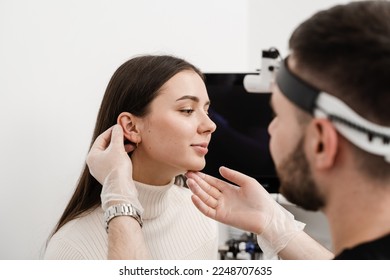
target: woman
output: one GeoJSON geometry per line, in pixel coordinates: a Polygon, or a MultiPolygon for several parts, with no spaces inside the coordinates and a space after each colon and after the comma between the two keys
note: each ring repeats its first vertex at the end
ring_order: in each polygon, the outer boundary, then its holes
{"type": "MultiPolygon", "coordinates": [[[[92,141],[109,128],[117,123],[122,127],[125,143],[133,145],[129,154],[132,164],[132,176],[138,192],[137,208],[143,210],[143,226],[142,231],[151,259],[217,259],[218,239],[217,224],[199,212],[191,202],[191,192],[183,186],[182,174],[189,170],[201,170],[205,165],[205,157],[211,136],[216,127],[208,116],[209,101],[202,74],[196,67],[181,59],[170,56],[140,56],[127,61],[116,70],[108,85],[99,111],[92,141]]],[[[74,194],[60,219],[48,244],[45,259],[106,259],[108,252],[107,236],[104,213],[111,205],[101,205],[102,180],[100,184],[90,173],[87,166],[85,166],[74,194]]]]}

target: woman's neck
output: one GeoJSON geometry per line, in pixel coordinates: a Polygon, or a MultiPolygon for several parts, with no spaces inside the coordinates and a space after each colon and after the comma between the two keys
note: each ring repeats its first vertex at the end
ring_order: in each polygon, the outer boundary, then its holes
{"type": "Polygon", "coordinates": [[[171,182],[174,178],[180,174],[177,170],[171,170],[166,166],[157,163],[153,161],[140,160],[137,156],[132,156],[131,160],[133,164],[133,178],[134,180],[145,184],[157,186],[164,186],[171,182]]]}

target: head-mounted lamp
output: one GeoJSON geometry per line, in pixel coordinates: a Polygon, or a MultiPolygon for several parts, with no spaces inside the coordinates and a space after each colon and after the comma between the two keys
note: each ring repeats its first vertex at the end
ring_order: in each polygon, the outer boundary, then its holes
{"type": "Polygon", "coordinates": [[[367,152],[384,157],[386,161],[390,163],[390,127],[382,126],[369,121],[360,116],[341,100],[325,92],[319,90],[308,84],[290,71],[287,64],[287,57],[280,66],[276,76],[276,83],[283,94],[293,103],[301,109],[318,118],[326,118],[330,120],[340,134],[361,149],[367,152]]]}

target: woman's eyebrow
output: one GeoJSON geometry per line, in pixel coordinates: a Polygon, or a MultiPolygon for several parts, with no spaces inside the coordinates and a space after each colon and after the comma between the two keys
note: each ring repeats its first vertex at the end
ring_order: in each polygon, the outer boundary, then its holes
{"type": "MultiPolygon", "coordinates": [[[[195,102],[199,103],[200,101],[200,99],[198,97],[190,95],[185,95],[181,97],[176,100],[177,101],[189,99],[195,102]]],[[[209,100],[204,104],[206,105],[210,105],[210,100],[209,100]]]]}
{"type": "Polygon", "coordinates": [[[176,100],[177,101],[188,99],[192,100],[196,102],[199,102],[199,98],[195,96],[187,95],[185,95],[181,97],[176,100]]]}

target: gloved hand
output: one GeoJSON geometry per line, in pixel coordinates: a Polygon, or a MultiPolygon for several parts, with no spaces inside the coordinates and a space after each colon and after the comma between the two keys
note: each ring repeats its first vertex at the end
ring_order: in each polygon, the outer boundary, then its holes
{"type": "Polygon", "coordinates": [[[142,213],[143,209],[138,199],[138,193],[135,187],[132,177],[132,164],[124,145],[124,139],[122,127],[119,125],[115,125],[98,136],[91,148],[86,161],[92,176],[96,178],[103,186],[101,195],[102,207],[104,211],[109,207],[116,204],[131,204],[137,208],[142,213]]]}
{"type": "Polygon", "coordinates": [[[269,217],[268,222],[261,233],[257,235],[257,240],[259,245],[263,252],[263,259],[275,259],[280,251],[285,248],[290,241],[300,232],[305,228],[305,224],[294,219],[293,215],[279,204],[277,204],[271,209],[269,217]]]}
{"type": "Polygon", "coordinates": [[[243,230],[254,233],[258,235],[259,245],[267,258],[271,258],[281,251],[296,234],[303,230],[303,224],[295,221],[293,215],[286,210],[274,200],[271,196],[256,180],[237,171],[224,167],[220,167],[220,173],[225,179],[236,184],[236,185],[231,184],[200,172],[187,172],[187,183],[194,195],[192,199],[196,207],[205,215],[218,221],[243,230]]]}

